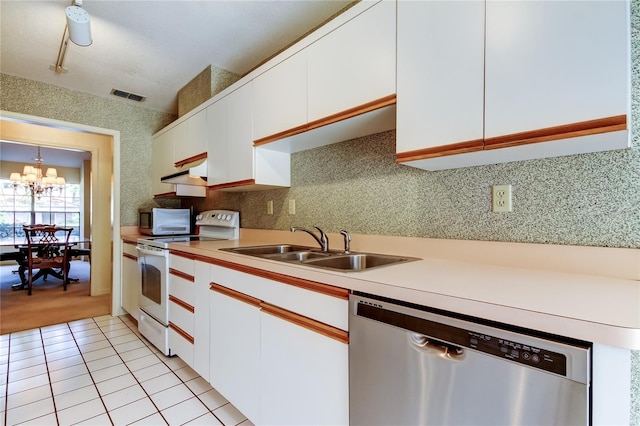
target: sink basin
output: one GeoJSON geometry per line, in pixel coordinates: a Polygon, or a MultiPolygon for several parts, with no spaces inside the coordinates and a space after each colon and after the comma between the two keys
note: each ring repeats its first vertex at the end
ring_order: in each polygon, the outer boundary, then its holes
{"type": "Polygon", "coordinates": [[[331,255],[336,253],[325,253],[317,251],[296,251],[292,252],[279,254],[267,255],[263,256],[270,259],[288,261],[304,261],[312,259],[322,258],[326,258],[331,255]]]}
{"type": "Polygon", "coordinates": [[[286,244],[278,244],[274,245],[267,245],[244,247],[223,248],[221,250],[235,253],[291,263],[317,268],[347,272],[354,272],[416,260],[421,260],[417,258],[369,253],[356,253],[344,254],[339,251],[322,252],[319,248],[286,244]]]}
{"type": "Polygon", "coordinates": [[[345,272],[352,271],[360,271],[382,266],[390,265],[419,259],[415,258],[405,257],[386,255],[361,253],[359,254],[347,254],[334,256],[322,259],[311,260],[304,262],[305,265],[310,266],[337,270],[345,272]]]}
{"type": "Polygon", "coordinates": [[[302,246],[283,244],[277,245],[254,246],[248,247],[240,247],[221,249],[222,250],[242,254],[254,256],[264,257],[265,255],[280,254],[294,252],[309,252],[313,248],[306,246],[302,246]]]}

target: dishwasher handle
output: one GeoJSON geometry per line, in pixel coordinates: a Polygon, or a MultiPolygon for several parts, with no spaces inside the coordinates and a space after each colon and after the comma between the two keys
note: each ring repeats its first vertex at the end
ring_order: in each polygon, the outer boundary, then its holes
{"type": "Polygon", "coordinates": [[[409,331],[408,333],[407,331],[409,342],[412,348],[428,355],[435,355],[448,360],[455,361],[462,361],[465,357],[465,350],[461,347],[431,338],[423,334],[409,331]]]}
{"type": "Polygon", "coordinates": [[[138,253],[154,256],[165,257],[164,250],[158,249],[150,249],[138,246],[134,247],[138,253]]]}

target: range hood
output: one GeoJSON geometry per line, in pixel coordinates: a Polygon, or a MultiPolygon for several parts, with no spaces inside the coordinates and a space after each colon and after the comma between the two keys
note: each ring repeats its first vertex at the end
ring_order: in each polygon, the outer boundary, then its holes
{"type": "Polygon", "coordinates": [[[207,186],[207,160],[204,159],[199,161],[183,166],[183,170],[177,172],[163,177],[161,177],[161,182],[164,183],[198,186],[207,186]]]}

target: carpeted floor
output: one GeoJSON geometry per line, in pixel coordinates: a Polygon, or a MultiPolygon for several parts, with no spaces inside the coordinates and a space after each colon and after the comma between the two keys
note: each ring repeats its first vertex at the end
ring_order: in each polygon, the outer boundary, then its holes
{"type": "Polygon", "coordinates": [[[62,280],[49,276],[45,282],[41,278],[34,282],[31,296],[27,296],[27,290],[12,290],[11,285],[21,282],[18,274],[11,271],[17,270],[17,265],[7,265],[0,266],[0,334],[6,334],[11,332],[31,329],[49,325],[62,323],[109,314],[111,305],[111,294],[90,297],[90,263],[78,260],[71,262],[70,277],[79,278],[79,282],[73,282],[67,286],[67,292],[63,291],[62,280]]]}

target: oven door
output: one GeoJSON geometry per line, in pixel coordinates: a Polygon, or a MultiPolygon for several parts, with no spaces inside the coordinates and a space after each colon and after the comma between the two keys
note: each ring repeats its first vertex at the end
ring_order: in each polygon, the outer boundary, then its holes
{"type": "Polygon", "coordinates": [[[138,293],[138,303],[141,310],[164,326],[168,326],[168,296],[169,250],[152,247],[139,244],[136,248],[138,252],[138,262],[141,272],[141,283],[138,293]]]}

